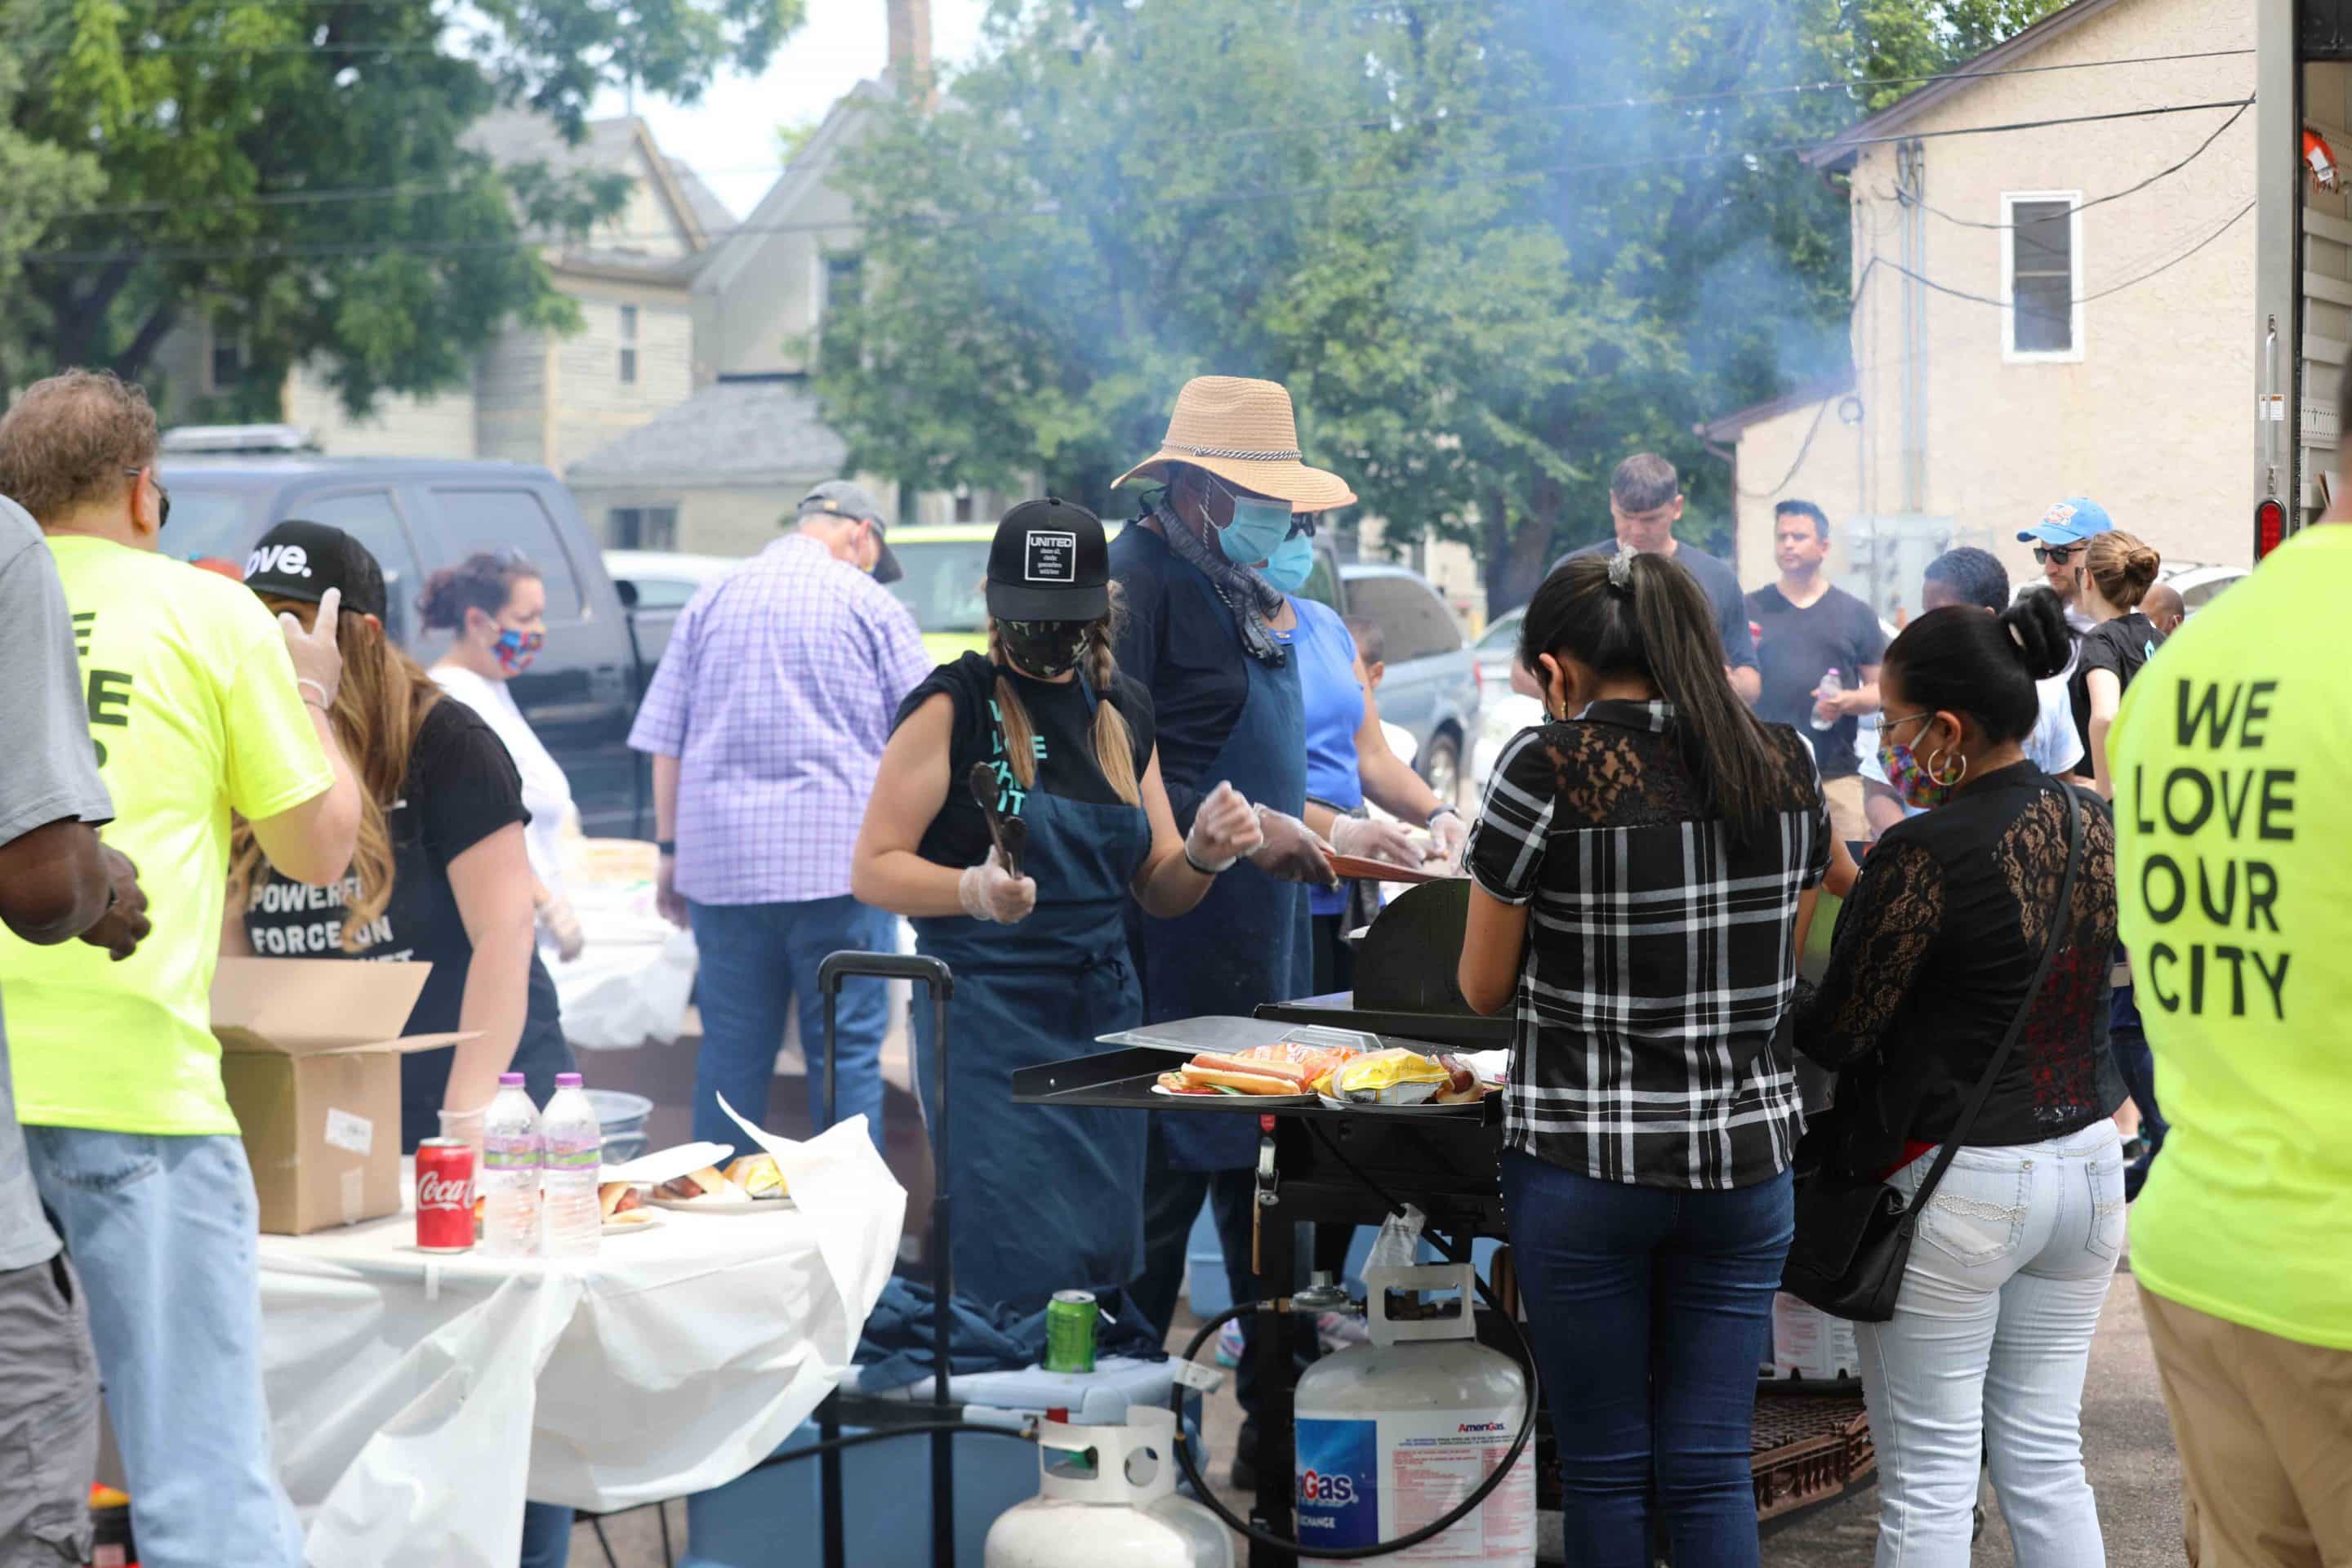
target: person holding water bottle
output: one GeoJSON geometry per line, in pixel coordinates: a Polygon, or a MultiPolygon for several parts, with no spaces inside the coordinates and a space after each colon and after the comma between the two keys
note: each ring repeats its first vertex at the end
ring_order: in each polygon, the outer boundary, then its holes
{"type": "MultiPolygon", "coordinates": [[[[339,590],[343,675],[329,720],[361,783],[362,821],[351,869],[326,906],[272,866],[247,824],[234,830],[223,952],[324,959],[429,962],[433,969],[403,1034],[471,1033],[475,1037],[455,1047],[402,1058],[403,1152],[443,1132],[486,1150],[486,1113],[511,1076],[534,1103],[545,1104],[575,1065],[562,1034],[553,984],[538,955],[521,780],[505,744],[483,719],[444,691],[384,634],[387,592],[380,564],[358,540],[332,526],[289,519],[263,536],[245,579],[270,610],[291,614],[308,628],[328,590],[339,590]]],[[[527,1504],[520,1568],[562,1568],[569,1557],[572,1510],[527,1504]]]]}
{"type": "Polygon", "coordinates": [[[1878,676],[1886,639],[1876,616],[1863,600],[1830,584],[1822,569],[1832,544],[1825,512],[1811,501],[1790,499],[1776,509],[1774,546],[1780,578],[1747,595],[1748,615],[1757,628],[1762,689],[1756,710],[1766,721],[1788,724],[1812,743],[1831,815],[1833,837],[1841,843],[1868,840],[1871,837],[1857,743],[1860,716],[1879,711],[1878,676]]]}

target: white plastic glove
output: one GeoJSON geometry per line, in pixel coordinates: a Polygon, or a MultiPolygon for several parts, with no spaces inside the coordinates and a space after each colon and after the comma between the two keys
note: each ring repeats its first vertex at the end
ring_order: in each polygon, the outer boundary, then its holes
{"type": "Polygon", "coordinates": [[[1255,809],[1229,782],[1220,782],[1197,809],[1193,826],[1185,841],[1185,853],[1195,869],[1215,876],[1231,868],[1240,858],[1259,848],[1265,841],[1255,809]]]}
{"type": "Polygon", "coordinates": [[[1429,827],[1433,842],[1432,859],[1442,863],[1450,870],[1460,865],[1469,835],[1468,826],[1458,810],[1446,812],[1436,816],[1429,827]]]}
{"type": "Polygon", "coordinates": [[[1340,881],[1328,862],[1322,841],[1300,819],[1259,805],[1255,808],[1264,837],[1263,845],[1246,857],[1255,866],[1276,880],[1302,882],[1328,889],[1339,887],[1340,881]]]}
{"type": "Polygon", "coordinates": [[[986,923],[1014,924],[1026,918],[1034,910],[1037,889],[1033,879],[1013,877],[1005,868],[999,853],[992,846],[985,860],[966,869],[960,878],[959,893],[961,906],[971,918],[986,923]]]}
{"type": "Polygon", "coordinates": [[[1330,836],[1331,846],[1336,854],[1405,868],[1418,868],[1423,858],[1409,831],[1401,825],[1391,821],[1345,816],[1336,818],[1330,836]]]}

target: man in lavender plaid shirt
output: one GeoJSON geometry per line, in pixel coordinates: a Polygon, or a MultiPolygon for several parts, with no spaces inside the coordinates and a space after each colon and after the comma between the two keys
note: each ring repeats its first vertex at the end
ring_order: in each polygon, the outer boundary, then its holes
{"type": "MultiPolygon", "coordinates": [[[[737,1143],[741,1134],[717,1107],[719,1094],[749,1119],[763,1119],[790,1006],[797,997],[804,1048],[814,1059],[824,1037],[817,965],[836,950],[895,951],[895,921],[850,897],[850,857],[898,706],[931,670],[911,615],[881,584],[899,576],[874,499],[848,481],[827,481],[800,502],[798,528],[699,593],[681,615],[632,731],[630,746],[653,755],[663,913],[694,931],[700,957],[699,1003],[704,1030],[694,1099],[694,1138],[737,1143]]],[[[838,1003],[835,1066],[840,1114],[865,1114],[877,1148],[881,1141],[880,1047],[887,1023],[887,992],[881,981],[848,981],[838,1003]]],[[[822,1075],[812,1059],[811,1121],[823,1127],[822,1075]]]]}

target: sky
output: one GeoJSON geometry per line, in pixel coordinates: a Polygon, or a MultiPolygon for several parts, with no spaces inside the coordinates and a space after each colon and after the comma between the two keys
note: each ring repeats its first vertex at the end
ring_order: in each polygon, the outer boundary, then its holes
{"type": "MultiPolygon", "coordinates": [[[[885,0],[809,0],[807,22],[779,50],[763,75],[728,75],[715,81],[698,104],[686,106],[640,94],[635,104],[665,153],[686,160],[739,217],[750,214],[780,173],[775,128],[788,124],[816,124],[832,104],[864,79],[880,75],[887,59],[885,0]]],[[[988,0],[932,0],[934,58],[943,68],[968,61],[977,48],[988,0]]],[[[616,91],[598,100],[594,111],[599,117],[624,113],[626,100],[616,91]]]]}

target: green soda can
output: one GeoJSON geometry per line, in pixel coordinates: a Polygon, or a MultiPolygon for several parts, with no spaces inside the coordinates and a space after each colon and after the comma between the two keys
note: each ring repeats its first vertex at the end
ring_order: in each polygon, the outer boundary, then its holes
{"type": "Polygon", "coordinates": [[[1095,1367],[1098,1309],[1094,1293],[1080,1289],[1063,1289],[1053,1294],[1046,1310],[1047,1340],[1043,1369],[1055,1373],[1091,1373],[1095,1367]]]}

